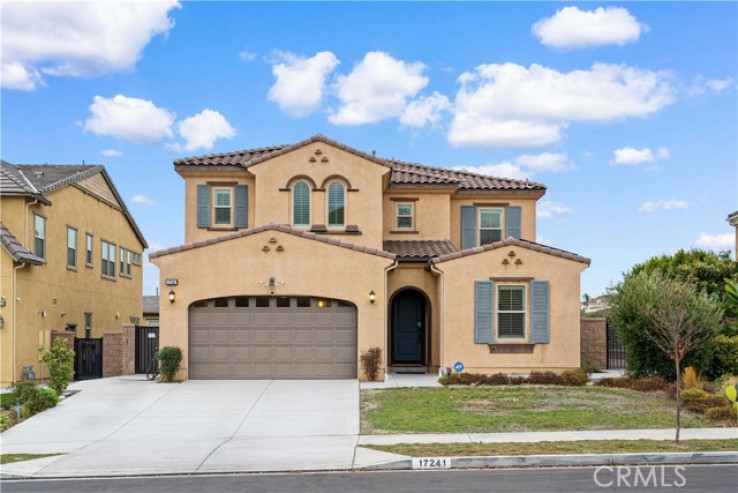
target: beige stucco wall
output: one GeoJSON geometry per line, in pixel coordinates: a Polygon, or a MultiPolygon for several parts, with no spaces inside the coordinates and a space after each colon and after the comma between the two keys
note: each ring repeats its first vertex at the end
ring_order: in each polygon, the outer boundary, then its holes
{"type": "Polygon", "coordinates": [[[450,219],[451,241],[459,249],[461,245],[461,207],[473,205],[477,204],[481,208],[486,207],[478,204],[503,204],[498,206],[490,206],[490,208],[503,208],[503,238],[504,236],[504,205],[521,206],[521,239],[532,241],[536,241],[536,196],[531,196],[492,194],[471,196],[466,195],[456,195],[451,197],[450,219]]]}
{"type": "MultiPolygon", "coordinates": [[[[121,210],[74,186],[68,186],[47,195],[53,206],[32,205],[28,213],[28,244],[33,250],[33,212],[46,216],[46,263],[40,266],[25,266],[17,271],[16,282],[17,297],[16,358],[16,378],[21,378],[23,364],[33,364],[38,378],[47,377],[46,370],[39,361],[39,344],[49,344],[50,330],[63,330],[68,323],[77,323],[77,336],[84,336],[84,312],[93,312],[92,337],[99,337],[106,332],[116,332],[132,317],[142,317],[142,268],[132,264],[132,278],[119,277],[118,249],[116,247],[116,277],[114,281],[101,278],[101,238],[143,255],[143,247],[121,210]],[[77,229],[77,270],[67,269],[67,225],[77,229]],[[85,235],[88,232],[94,235],[92,269],[85,266],[85,235]]],[[[0,380],[7,387],[12,381],[13,288],[12,259],[4,250],[0,258],[2,276],[0,294],[6,298],[7,306],[0,309],[4,322],[0,335],[2,361],[0,380]]],[[[26,243],[24,198],[3,197],[0,214],[3,221],[22,243],[26,243]]]]}
{"type": "Polygon", "coordinates": [[[174,288],[177,300],[171,304],[165,295],[160,298],[160,346],[175,345],[183,349],[184,357],[180,378],[187,378],[188,344],[188,308],[195,300],[242,295],[269,295],[267,288],[258,284],[272,277],[285,284],[277,287],[275,294],[291,296],[316,296],[350,301],[357,306],[359,351],[378,346],[386,355],[385,269],[394,262],[390,259],[271,230],[151,259],[160,270],[160,292],[167,293],[174,288]],[[173,288],[165,286],[165,280],[176,278],[180,284],[173,288]],[[377,293],[375,303],[370,303],[368,294],[373,290],[377,293]],[[270,247],[269,252],[262,252],[264,246],[270,247]],[[268,241],[272,238],[277,239],[275,244],[268,241]],[[280,245],[284,251],[276,251],[280,245]]]}
{"type": "MultiPolygon", "coordinates": [[[[392,323],[390,305],[393,296],[405,288],[413,288],[422,292],[426,296],[428,305],[426,316],[426,323],[428,327],[426,334],[426,363],[432,372],[438,369],[440,358],[440,315],[440,307],[438,299],[438,289],[437,282],[438,276],[425,269],[426,263],[400,263],[398,267],[389,272],[387,281],[389,300],[387,309],[388,325],[388,345],[391,340],[392,323]]],[[[385,356],[389,361],[391,357],[389,353],[385,356]]],[[[387,345],[389,352],[392,346],[387,345]]]]}
{"type": "MultiPolygon", "coordinates": [[[[579,310],[580,272],[586,268],[585,264],[519,247],[505,247],[440,263],[435,266],[443,272],[441,283],[442,299],[442,333],[441,364],[450,368],[457,360],[463,362],[468,372],[490,373],[501,372],[528,372],[532,370],[561,370],[580,367],[580,321],[579,310]],[[538,280],[548,280],[550,284],[550,344],[535,344],[534,352],[529,354],[490,354],[488,344],[474,344],[474,280],[489,280],[490,277],[528,278],[532,277],[538,280]],[[512,250],[515,254],[514,260],[520,259],[523,263],[517,266],[514,261],[506,266],[501,264],[512,250]]],[[[529,336],[530,309],[528,305],[526,320],[526,341],[529,336]]],[[[530,305],[530,291],[528,286],[525,299],[530,305]]],[[[529,284],[525,282],[510,282],[517,284],[529,284]]]]}
{"type": "Polygon", "coordinates": [[[439,240],[451,238],[450,203],[450,194],[448,190],[434,193],[417,188],[401,190],[392,188],[384,195],[383,202],[384,209],[383,217],[384,239],[389,240],[439,240]],[[410,229],[411,233],[396,227],[397,223],[396,207],[398,203],[412,203],[414,207],[414,228],[410,229]],[[397,200],[398,199],[418,199],[414,201],[397,200]]]}

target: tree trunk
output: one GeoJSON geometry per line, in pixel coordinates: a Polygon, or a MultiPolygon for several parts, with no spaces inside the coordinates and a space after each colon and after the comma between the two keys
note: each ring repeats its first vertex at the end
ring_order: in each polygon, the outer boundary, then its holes
{"type": "Polygon", "coordinates": [[[676,371],[676,421],[675,442],[678,446],[680,437],[680,422],[681,400],[681,388],[680,390],[681,382],[680,363],[680,359],[675,359],[676,371]]]}

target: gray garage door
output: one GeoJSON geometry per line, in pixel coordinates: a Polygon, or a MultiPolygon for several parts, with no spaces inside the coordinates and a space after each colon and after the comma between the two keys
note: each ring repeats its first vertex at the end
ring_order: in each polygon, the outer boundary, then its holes
{"type": "Polygon", "coordinates": [[[323,379],[356,378],[357,360],[357,318],[355,305],[336,300],[305,297],[235,297],[206,300],[195,303],[189,308],[189,379],[323,379]]]}

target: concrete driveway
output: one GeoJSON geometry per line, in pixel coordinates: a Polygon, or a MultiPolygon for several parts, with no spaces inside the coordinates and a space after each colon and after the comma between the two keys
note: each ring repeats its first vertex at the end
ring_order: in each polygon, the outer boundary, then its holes
{"type": "Polygon", "coordinates": [[[335,469],[348,469],[352,467],[359,430],[359,383],[354,380],[312,381],[189,381],[178,384],[151,383],[138,376],[113,378],[74,383],[71,387],[82,391],[59,404],[0,435],[2,453],[67,453],[63,456],[3,466],[3,474],[24,474],[36,476],[63,476],[234,471],[261,471],[335,469]]]}

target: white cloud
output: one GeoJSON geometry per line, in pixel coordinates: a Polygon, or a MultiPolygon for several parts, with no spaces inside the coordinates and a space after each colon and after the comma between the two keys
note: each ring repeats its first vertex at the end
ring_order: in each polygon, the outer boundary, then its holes
{"type": "Polygon", "coordinates": [[[111,157],[119,157],[123,155],[123,152],[118,150],[112,149],[106,149],[101,152],[104,156],[111,157]]]}
{"type": "Polygon", "coordinates": [[[84,130],[99,135],[110,136],[143,144],[152,144],[168,137],[173,137],[172,126],[176,115],[164,109],[156,107],[153,102],[142,99],[127,97],[119,94],[112,98],[106,98],[99,96],[93,97],[93,104],[89,107],[91,114],[84,123],[84,130]]]}
{"type": "Polygon", "coordinates": [[[654,162],[658,160],[667,160],[670,156],[668,149],[662,147],[657,149],[655,152],[649,148],[638,149],[630,147],[624,147],[613,151],[613,158],[610,162],[611,165],[624,165],[629,166],[636,165],[648,162],[654,162]]]}
{"type": "Polygon", "coordinates": [[[732,85],[734,81],[732,78],[727,78],[725,79],[711,79],[706,81],[706,85],[715,92],[719,93],[732,85]]]}
{"type": "Polygon", "coordinates": [[[32,90],[42,83],[41,75],[85,77],[131,70],[140,58],[145,47],[155,35],[167,33],[175,24],[168,14],[174,8],[180,8],[177,0],[158,0],[143,2],[119,1],[100,2],[32,1],[3,2],[2,17],[3,88],[32,90]]]}
{"type": "Polygon", "coordinates": [[[407,100],[413,97],[428,84],[429,79],[422,75],[426,67],[420,62],[409,63],[395,58],[384,52],[367,52],[362,61],[358,63],[348,75],[342,75],[337,78],[334,88],[341,105],[329,117],[330,122],[337,125],[357,125],[377,122],[402,115],[407,105],[407,100]]]}
{"type": "Polygon", "coordinates": [[[239,52],[239,57],[242,61],[246,62],[250,62],[255,60],[257,56],[257,54],[248,50],[244,50],[239,52]]]}
{"type": "Polygon", "coordinates": [[[187,118],[179,122],[177,128],[180,135],[186,142],[184,149],[188,151],[193,151],[201,148],[208,149],[212,149],[215,140],[223,138],[231,138],[235,135],[235,131],[222,114],[216,111],[205,109],[201,113],[187,118]]]}
{"type": "Polygon", "coordinates": [[[542,44],[559,49],[572,49],[614,44],[621,45],[638,40],[641,33],[648,30],[647,26],[638,22],[636,18],[625,8],[617,7],[599,7],[591,11],[581,10],[577,7],[571,6],[557,11],[552,17],[541,19],[532,26],[532,33],[539,38],[542,44]]]}
{"type": "Polygon", "coordinates": [[[420,98],[410,102],[403,111],[400,117],[401,126],[418,128],[423,127],[427,124],[434,126],[438,124],[444,112],[448,111],[450,105],[450,101],[446,96],[434,91],[432,95],[424,98],[420,98]]]}
{"type": "Polygon", "coordinates": [[[569,161],[568,157],[564,154],[558,153],[543,153],[535,155],[523,155],[519,156],[512,161],[508,161],[497,163],[490,163],[478,166],[474,166],[456,167],[456,169],[482,174],[513,179],[529,179],[539,172],[563,172],[575,169],[575,165],[569,161]]]}
{"type": "Polygon", "coordinates": [[[733,246],[735,238],[733,233],[716,234],[714,235],[702,232],[699,237],[695,242],[694,245],[700,248],[716,251],[724,251],[731,250],[733,246]]]}
{"type": "Polygon", "coordinates": [[[541,201],[537,203],[536,214],[537,218],[542,219],[547,219],[572,213],[572,208],[560,203],[556,203],[549,201],[541,201]]]}
{"type": "Polygon", "coordinates": [[[650,213],[660,209],[663,210],[676,210],[687,209],[690,205],[685,201],[674,199],[661,199],[657,201],[647,201],[642,204],[639,208],[639,212],[646,212],[650,213]]]}
{"type": "Polygon", "coordinates": [[[605,123],[654,114],[675,100],[676,91],[667,73],[642,70],[628,66],[597,63],[588,70],[577,70],[565,73],[536,64],[527,68],[513,63],[480,65],[472,72],[466,72],[457,79],[461,86],[456,96],[448,139],[454,146],[503,147],[535,147],[557,143],[570,123],[605,123]]]}
{"type": "Polygon", "coordinates": [[[729,77],[722,79],[708,79],[700,74],[699,76],[695,77],[690,87],[686,89],[687,95],[694,97],[704,95],[709,90],[718,94],[734,84],[735,80],[729,77]]]}
{"type": "Polygon", "coordinates": [[[306,58],[285,52],[276,52],[277,60],[272,66],[272,71],[276,81],[269,91],[268,96],[269,100],[278,104],[281,110],[295,117],[304,117],[315,111],[319,107],[324,95],[326,79],[340,63],[338,59],[332,52],[325,51],[316,53],[313,57],[306,58]]]}
{"type": "Polygon", "coordinates": [[[142,195],[136,195],[131,198],[131,202],[144,205],[153,205],[155,204],[154,200],[146,196],[142,195]]]}
{"type": "Polygon", "coordinates": [[[478,166],[473,166],[455,167],[454,169],[476,173],[491,176],[521,180],[529,177],[524,169],[520,166],[511,162],[507,161],[506,162],[496,163],[491,163],[478,166]]]}

